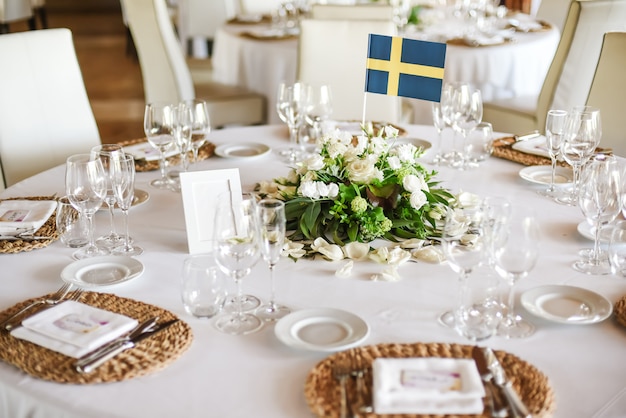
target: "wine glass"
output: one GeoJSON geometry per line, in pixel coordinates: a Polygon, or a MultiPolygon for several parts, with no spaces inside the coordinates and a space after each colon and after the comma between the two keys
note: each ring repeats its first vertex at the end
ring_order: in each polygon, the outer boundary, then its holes
{"type": "Polygon", "coordinates": [[[596,155],[584,167],[579,187],[578,204],[586,219],[594,232],[594,245],[591,251],[583,250],[581,259],[575,262],[573,266],[575,270],[588,274],[601,275],[611,273],[611,267],[606,252],[600,248],[600,235],[603,227],[616,219],[621,209],[621,198],[619,168],[617,160],[613,156],[601,155],[596,155]]]}
{"type": "Polygon", "coordinates": [[[312,128],[315,141],[322,135],[322,124],[332,115],[332,96],[330,86],[326,85],[316,86],[317,87],[310,86],[306,98],[306,107],[305,120],[312,128]]]}
{"type": "Polygon", "coordinates": [[[135,167],[133,155],[124,155],[112,161],[111,168],[111,176],[113,188],[117,203],[123,214],[125,235],[123,244],[113,249],[112,253],[118,255],[136,256],[143,253],[143,249],[136,245],[132,244],[129,233],[128,213],[132,203],[134,195],[135,167]]]}
{"type": "Polygon", "coordinates": [[[210,118],[209,115],[206,101],[199,99],[196,99],[185,102],[191,110],[191,148],[193,155],[193,163],[198,163],[198,154],[199,150],[207,141],[207,137],[211,130],[210,118]]]}
{"type": "Polygon", "coordinates": [[[495,239],[500,232],[500,230],[508,221],[511,214],[511,202],[506,198],[498,196],[488,196],[482,201],[483,219],[483,230],[485,239],[487,243],[487,255],[488,265],[491,267],[495,267],[495,239]]]}
{"type": "Polygon", "coordinates": [[[256,227],[256,216],[254,202],[250,199],[244,199],[239,205],[233,206],[230,197],[220,199],[215,218],[215,255],[216,261],[221,270],[235,281],[237,287],[236,310],[217,319],[215,325],[221,331],[229,334],[240,335],[252,333],[260,329],[263,323],[257,316],[249,312],[244,312],[242,305],[243,296],[242,289],[242,279],[248,275],[258,260],[259,256],[258,234],[256,227]]]}
{"type": "MultiPolygon", "coordinates": [[[[463,207],[448,209],[442,233],[442,248],[448,262],[453,271],[459,275],[459,287],[457,307],[461,305],[467,284],[467,279],[474,269],[480,266],[485,260],[488,243],[484,240],[483,227],[483,213],[481,204],[463,207]]],[[[456,327],[455,311],[446,311],[439,318],[440,323],[449,327],[456,327]]]]}
{"type": "Polygon", "coordinates": [[[566,135],[562,144],[562,155],[565,161],[572,166],[574,179],[572,190],[565,195],[559,197],[555,200],[560,203],[575,206],[578,200],[578,194],[580,179],[580,173],[582,168],[592,155],[600,141],[601,135],[601,127],[600,110],[587,106],[579,106],[573,108],[567,119],[566,135]]]}
{"type": "Polygon", "coordinates": [[[144,118],[144,129],[148,142],[159,151],[160,157],[160,178],[153,180],[150,184],[154,187],[162,189],[173,189],[174,183],[167,177],[166,153],[174,142],[174,116],[173,105],[169,103],[156,102],[147,104],[145,109],[144,118]]]}
{"type": "Polygon", "coordinates": [[[170,170],[168,176],[172,182],[172,189],[180,192],[180,173],[188,171],[189,162],[187,157],[191,148],[192,120],[192,114],[191,109],[185,102],[181,102],[173,106],[173,131],[174,141],[179,151],[180,169],[178,170],[170,170]]]}
{"type": "Polygon", "coordinates": [[[92,159],[90,154],[76,154],[67,158],[66,163],[66,169],[65,182],[66,194],[71,204],[87,221],[89,241],[87,245],[76,251],[72,256],[76,259],[81,259],[109,254],[108,250],[96,246],[94,236],[93,217],[104,201],[107,191],[107,181],[105,172],[100,159],[92,159]]]}
{"type": "Polygon", "coordinates": [[[303,83],[297,82],[292,85],[288,85],[283,83],[279,85],[277,101],[277,111],[280,119],[288,125],[290,133],[290,139],[291,145],[289,149],[281,153],[288,163],[296,163],[302,154],[302,149],[300,141],[300,130],[304,121],[304,116],[306,113],[306,106],[308,86],[303,83]]]}
{"type": "Polygon", "coordinates": [[[560,193],[555,186],[555,177],[557,158],[561,155],[562,141],[565,135],[568,112],[564,110],[554,109],[550,109],[547,114],[545,129],[545,133],[547,141],[548,150],[551,160],[551,181],[549,187],[543,190],[539,190],[538,193],[544,196],[554,198],[559,197],[560,193]]]}
{"type": "Polygon", "coordinates": [[[524,205],[514,205],[511,211],[511,216],[494,237],[495,259],[495,269],[505,279],[508,286],[508,296],[505,305],[506,314],[498,326],[497,334],[506,338],[521,338],[531,335],[534,331],[534,326],[515,313],[515,284],[521,279],[527,276],[534,267],[538,258],[540,237],[539,228],[533,209],[524,205]]]}
{"type": "Polygon", "coordinates": [[[116,232],[114,218],[114,209],[116,200],[111,182],[110,169],[112,160],[120,157],[123,153],[122,147],[117,144],[103,144],[95,146],[91,149],[91,154],[93,159],[100,159],[106,174],[106,184],[107,190],[104,202],[107,206],[109,214],[109,220],[110,226],[109,233],[96,239],[96,244],[109,248],[119,245],[122,241],[122,237],[116,232]]]}
{"type": "Polygon", "coordinates": [[[437,130],[437,143],[435,149],[435,154],[431,163],[438,165],[446,162],[442,152],[442,135],[444,130],[448,125],[442,111],[442,106],[440,102],[432,102],[431,107],[434,128],[437,130]]]}
{"type": "Polygon", "coordinates": [[[487,122],[480,122],[472,129],[467,134],[465,140],[465,167],[470,168],[475,168],[479,166],[481,162],[485,161],[490,156],[493,151],[493,129],[491,124],[487,122]]]}
{"type": "Polygon", "coordinates": [[[471,167],[468,155],[470,150],[467,139],[469,132],[476,128],[480,124],[482,120],[483,107],[482,102],[482,96],[480,90],[474,88],[468,85],[467,88],[463,85],[458,92],[455,104],[457,108],[454,125],[461,134],[463,145],[463,165],[459,168],[466,168],[471,167]]]}
{"type": "Polygon", "coordinates": [[[265,304],[260,306],[256,313],[260,318],[269,321],[274,321],[290,313],[290,309],[275,302],[274,268],[280,259],[285,237],[286,227],[286,223],[284,202],[276,199],[264,199],[257,203],[258,226],[259,232],[259,244],[262,257],[267,262],[270,272],[270,281],[271,291],[269,301],[265,304]]]}

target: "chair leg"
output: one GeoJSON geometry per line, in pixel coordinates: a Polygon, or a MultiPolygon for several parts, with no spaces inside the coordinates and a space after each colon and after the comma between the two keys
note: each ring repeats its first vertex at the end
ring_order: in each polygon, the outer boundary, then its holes
{"type": "Polygon", "coordinates": [[[7,34],[10,32],[10,28],[8,23],[0,23],[0,34],[7,34]]]}
{"type": "Polygon", "coordinates": [[[47,11],[45,7],[46,6],[42,6],[36,9],[35,8],[35,12],[39,17],[40,22],[43,29],[48,29],[48,26],[47,11]]]}
{"type": "Polygon", "coordinates": [[[28,19],[28,26],[30,31],[35,30],[37,29],[36,24],[36,20],[34,14],[32,17],[28,19]]]}
{"type": "Polygon", "coordinates": [[[132,56],[133,58],[137,58],[137,53],[133,38],[132,39],[132,34],[129,28],[127,26],[126,31],[126,55],[128,56],[132,56]]]}

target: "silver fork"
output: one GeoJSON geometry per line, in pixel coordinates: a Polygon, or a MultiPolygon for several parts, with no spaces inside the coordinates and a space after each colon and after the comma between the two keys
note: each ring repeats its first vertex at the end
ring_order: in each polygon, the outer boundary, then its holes
{"type": "Polygon", "coordinates": [[[351,374],[356,380],[356,388],[357,398],[355,402],[355,406],[353,408],[353,415],[356,416],[360,413],[369,413],[373,412],[373,408],[371,402],[367,402],[365,395],[366,391],[365,386],[365,374],[367,373],[368,369],[360,357],[358,357],[353,351],[351,354],[352,369],[351,374]]]}
{"type": "Polygon", "coordinates": [[[346,360],[342,359],[336,360],[333,361],[333,377],[339,381],[340,387],[340,418],[348,418],[348,398],[346,384],[347,380],[350,375],[350,366],[346,360]]]}
{"type": "Polygon", "coordinates": [[[3,321],[0,325],[0,329],[11,331],[15,326],[15,320],[21,316],[28,311],[38,306],[44,305],[49,306],[55,305],[64,299],[67,294],[71,288],[72,284],[70,283],[64,283],[53,295],[48,298],[39,299],[30,304],[23,308],[19,311],[3,321]]]}

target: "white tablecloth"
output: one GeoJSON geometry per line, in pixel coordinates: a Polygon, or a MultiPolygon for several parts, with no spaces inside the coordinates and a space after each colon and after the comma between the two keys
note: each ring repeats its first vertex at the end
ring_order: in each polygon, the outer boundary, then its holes
{"type": "MultiPolygon", "coordinates": [[[[445,80],[470,82],[480,89],[484,100],[500,99],[526,95],[535,95],[539,93],[559,40],[559,32],[555,27],[545,31],[515,34],[515,41],[499,45],[476,47],[448,45],[445,66],[445,80]]],[[[262,25],[241,25],[227,24],[216,31],[212,60],[215,80],[223,83],[243,86],[265,95],[268,100],[268,123],[280,123],[275,107],[275,101],[278,84],[282,81],[290,83],[295,82],[297,67],[297,39],[276,40],[258,40],[240,36],[239,33],[262,25]]],[[[414,108],[413,123],[430,124],[432,120],[429,102],[407,99],[414,108]]],[[[405,37],[419,37],[417,33],[407,33],[405,37]]]]}
{"type": "MultiPolygon", "coordinates": [[[[222,334],[214,328],[210,320],[195,319],[184,312],[179,295],[179,282],[183,260],[188,255],[181,194],[153,189],[149,184],[159,173],[138,173],[136,187],[150,192],[150,200],[130,211],[131,235],[146,250],[139,258],[147,267],[142,277],[102,290],[169,309],[192,326],[194,342],[182,357],[161,372],[119,383],[88,385],[67,385],[38,380],[5,363],[0,363],[0,416],[13,418],[40,417],[50,418],[215,417],[310,418],[302,387],[308,373],[327,354],[291,349],[278,341],[271,325],[254,335],[239,337],[222,334]]],[[[333,274],[341,263],[301,260],[296,263],[284,259],[277,265],[276,288],[278,300],[294,309],[321,307],[341,308],[361,316],[371,327],[371,334],[363,344],[423,342],[470,343],[452,331],[437,324],[437,316],[454,305],[458,276],[445,264],[408,263],[400,267],[401,282],[372,282],[368,278],[382,269],[372,262],[358,262],[351,278],[339,279],[333,274]]],[[[536,333],[525,340],[507,340],[495,337],[482,343],[509,352],[533,364],[548,377],[556,394],[557,418],[591,417],[620,393],[626,392],[626,330],[611,319],[595,325],[559,325],[535,318],[519,307],[518,311],[537,326],[536,333]]],[[[501,195],[536,207],[544,234],[540,259],[529,277],[520,281],[516,293],[545,284],[566,284],[592,289],[614,302],[626,293],[626,280],[615,276],[592,277],[576,272],[571,267],[579,249],[592,244],[578,234],[575,226],[584,219],[578,208],[558,205],[536,194],[538,186],[526,182],[517,175],[522,166],[492,157],[479,170],[461,171],[439,168],[442,185],[455,191],[461,189],[484,195],[501,195]]],[[[0,310],[24,300],[59,288],[61,270],[72,261],[72,250],[57,242],[45,248],[26,253],[1,254],[0,310]]],[[[254,160],[210,159],[192,169],[239,167],[244,188],[250,190],[257,181],[285,175],[288,170],[273,153],[254,160]]],[[[211,134],[215,144],[256,141],[275,147],[287,145],[287,133],[283,125],[220,130],[211,134]]],[[[64,194],[63,167],[57,167],[8,188],[0,197],[64,194]]],[[[244,283],[244,290],[267,299],[270,290],[267,267],[259,262],[244,283]]],[[[436,137],[432,127],[408,126],[409,134],[432,141],[436,137]]],[[[107,213],[99,212],[96,218],[98,233],[106,232],[107,213]]]]}

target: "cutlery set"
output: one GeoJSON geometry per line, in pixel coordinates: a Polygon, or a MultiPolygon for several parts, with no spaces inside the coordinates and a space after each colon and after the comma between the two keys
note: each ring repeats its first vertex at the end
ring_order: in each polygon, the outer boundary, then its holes
{"type": "Polygon", "coordinates": [[[353,355],[352,360],[342,359],[335,360],[333,363],[333,377],[340,383],[340,418],[355,418],[363,414],[373,413],[373,407],[370,401],[366,400],[365,374],[368,372],[368,368],[362,365],[353,355]],[[355,391],[356,395],[355,399],[350,399],[348,395],[348,382],[350,378],[354,378],[356,387],[355,391]]]}
{"type": "MultiPolygon", "coordinates": [[[[162,323],[158,323],[159,316],[154,316],[141,323],[136,327],[124,336],[115,339],[105,344],[91,352],[79,358],[73,365],[75,369],[78,373],[89,373],[93,371],[102,364],[123,352],[134,347],[141,341],[165,329],[179,321],[179,319],[170,320],[162,323]]],[[[44,310],[52,307],[64,301],[78,301],[84,292],[84,289],[79,288],[71,292],[72,283],[64,283],[55,293],[48,297],[38,299],[18,311],[0,323],[0,331],[9,332],[21,326],[22,321],[44,310]]]]}

